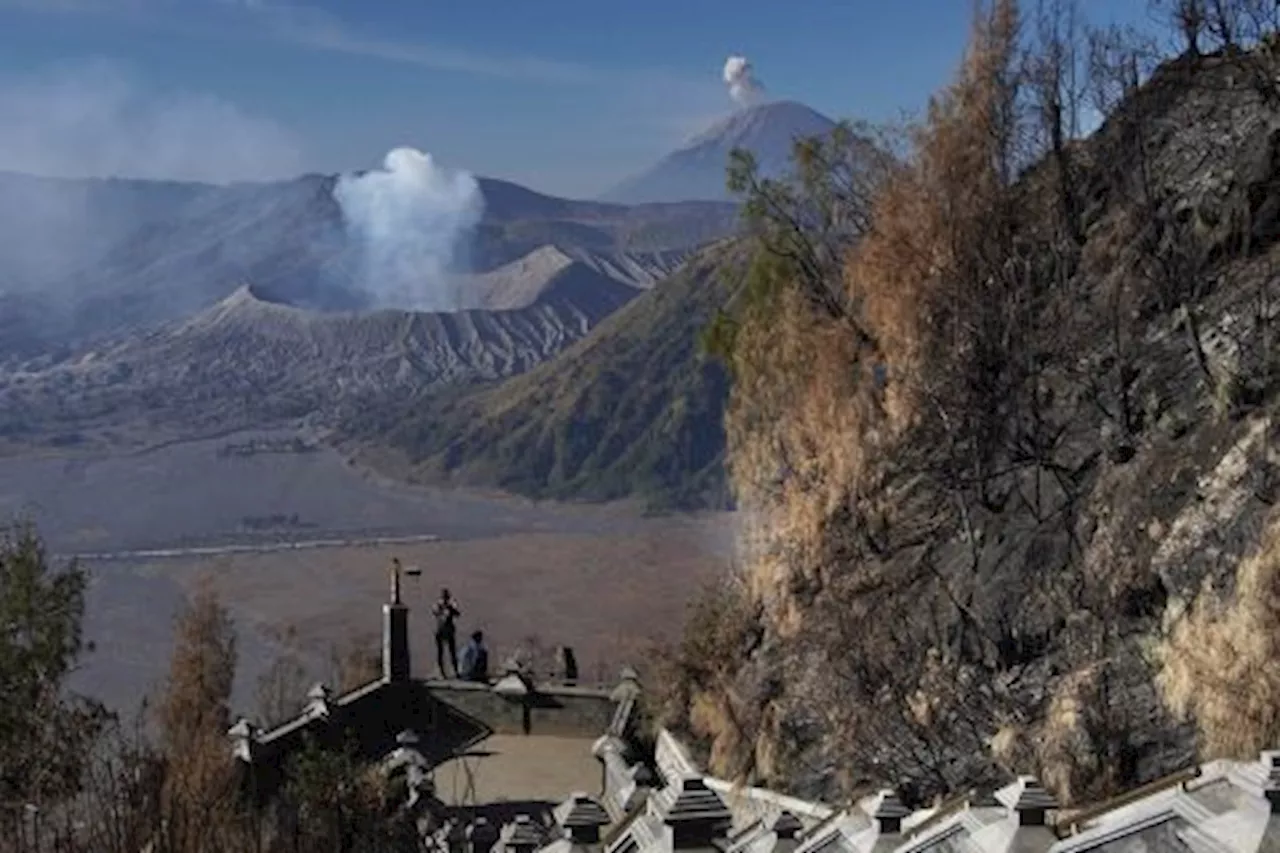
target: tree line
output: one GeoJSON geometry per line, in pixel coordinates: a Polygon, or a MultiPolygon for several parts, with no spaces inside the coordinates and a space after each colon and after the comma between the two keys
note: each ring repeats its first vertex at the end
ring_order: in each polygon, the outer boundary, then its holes
{"type": "MultiPolygon", "coordinates": [[[[87,576],[79,565],[54,566],[33,526],[23,524],[0,535],[0,790],[0,829],[8,849],[23,853],[220,853],[224,851],[339,851],[418,850],[422,841],[398,813],[407,793],[358,760],[353,749],[336,752],[311,744],[288,762],[282,794],[266,808],[257,808],[245,794],[229,741],[230,704],[238,654],[234,624],[212,585],[202,581],[176,619],[169,671],[158,691],[131,714],[120,714],[68,689],[68,679],[91,646],[83,634],[87,576]]],[[[310,676],[290,631],[281,638],[285,650],[259,681],[259,717],[270,725],[300,711],[310,676]]],[[[378,677],[381,663],[370,643],[351,642],[332,650],[328,682],[345,691],[378,677]]]]}

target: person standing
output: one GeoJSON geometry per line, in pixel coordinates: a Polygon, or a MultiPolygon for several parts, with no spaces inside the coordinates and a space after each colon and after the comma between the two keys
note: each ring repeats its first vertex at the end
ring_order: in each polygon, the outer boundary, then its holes
{"type": "Polygon", "coordinates": [[[455,678],[459,677],[456,640],[456,620],[462,614],[448,588],[444,588],[432,611],[436,621],[435,639],[437,650],[437,659],[442,679],[449,677],[445,669],[446,653],[455,678]]]}
{"type": "Polygon", "coordinates": [[[488,683],[488,651],[485,645],[482,630],[476,630],[471,635],[470,641],[463,651],[462,656],[462,668],[461,677],[466,680],[481,683],[488,683]]]}

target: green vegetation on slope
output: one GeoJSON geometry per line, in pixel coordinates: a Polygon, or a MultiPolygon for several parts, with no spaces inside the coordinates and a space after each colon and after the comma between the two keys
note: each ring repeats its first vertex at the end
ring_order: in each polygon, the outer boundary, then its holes
{"type": "Polygon", "coordinates": [[[718,244],[702,252],[670,278],[607,319],[587,338],[532,371],[500,383],[457,390],[416,405],[408,413],[399,413],[392,426],[363,427],[358,438],[393,451],[409,464],[412,478],[500,488],[537,498],[608,500],[637,496],[656,508],[721,507],[726,501],[723,471],[724,436],[721,423],[728,386],[722,366],[698,353],[698,334],[725,301],[738,252],[732,244],[718,244]]]}

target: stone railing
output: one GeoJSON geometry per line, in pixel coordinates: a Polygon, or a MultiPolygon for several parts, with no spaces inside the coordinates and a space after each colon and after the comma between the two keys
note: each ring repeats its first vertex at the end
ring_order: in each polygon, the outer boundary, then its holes
{"type": "Polygon", "coordinates": [[[692,775],[702,775],[702,771],[693,760],[685,746],[668,730],[664,728],[658,734],[655,746],[655,762],[664,783],[670,784],[692,775]]]}
{"type": "Polygon", "coordinates": [[[426,684],[432,695],[480,721],[499,734],[533,734],[578,737],[592,737],[609,728],[615,716],[616,705],[611,691],[595,688],[523,682],[523,689],[515,689],[501,681],[494,685],[452,680],[433,680],[426,684]]]}
{"type": "Polygon", "coordinates": [[[628,668],[623,671],[620,682],[611,693],[610,697],[614,704],[614,711],[603,734],[593,745],[593,753],[604,767],[604,781],[602,795],[603,804],[615,823],[621,821],[643,803],[648,790],[653,784],[652,775],[644,763],[633,759],[631,739],[641,693],[638,677],[632,669],[628,668]]]}
{"type": "Polygon", "coordinates": [[[754,818],[764,820],[770,819],[784,811],[790,812],[803,822],[806,828],[832,816],[837,811],[824,803],[803,800],[763,788],[741,785],[706,775],[703,779],[707,787],[719,794],[735,813],[749,814],[754,818]]]}

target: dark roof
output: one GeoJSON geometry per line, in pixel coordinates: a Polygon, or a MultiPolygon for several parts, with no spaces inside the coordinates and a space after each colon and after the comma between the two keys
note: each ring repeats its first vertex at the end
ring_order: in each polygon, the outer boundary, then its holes
{"type": "Polygon", "coordinates": [[[877,795],[869,810],[871,817],[877,820],[900,820],[908,816],[910,812],[901,801],[895,792],[891,790],[883,790],[877,795]]]}
{"type": "Polygon", "coordinates": [[[732,819],[732,814],[721,798],[707,786],[701,777],[691,776],[683,779],[658,794],[658,813],[664,823],[671,825],[704,822],[726,821],[732,819]]]}
{"type": "Polygon", "coordinates": [[[1012,786],[1008,788],[998,796],[1008,808],[1017,811],[1027,811],[1055,809],[1058,805],[1057,801],[1041,784],[1034,776],[1023,776],[1012,786]]]}
{"type": "Polygon", "coordinates": [[[527,814],[520,814],[502,830],[501,843],[508,848],[528,847],[538,847],[546,840],[546,834],[542,827],[534,822],[527,814]]]}
{"type": "Polygon", "coordinates": [[[608,814],[600,804],[584,793],[577,792],[555,809],[555,819],[560,826],[566,828],[605,826],[611,822],[608,814]]]}
{"type": "Polygon", "coordinates": [[[795,815],[788,810],[783,810],[768,823],[768,828],[780,838],[793,838],[803,830],[803,825],[795,815]]]}
{"type": "MultiPolygon", "coordinates": [[[[252,785],[259,798],[267,798],[283,781],[284,768],[290,756],[300,751],[309,739],[326,748],[341,748],[351,744],[363,760],[381,761],[399,750],[416,752],[429,765],[435,765],[489,737],[491,730],[485,724],[433,695],[427,685],[419,681],[400,682],[379,679],[357,689],[329,700],[321,714],[314,704],[293,719],[257,735],[252,744],[252,762],[247,771],[257,779],[252,785]],[[415,744],[405,739],[410,738],[418,738],[415,744]]],[[[251,729],[247,726],[237,725],[234,735],[251,729]]]]}

